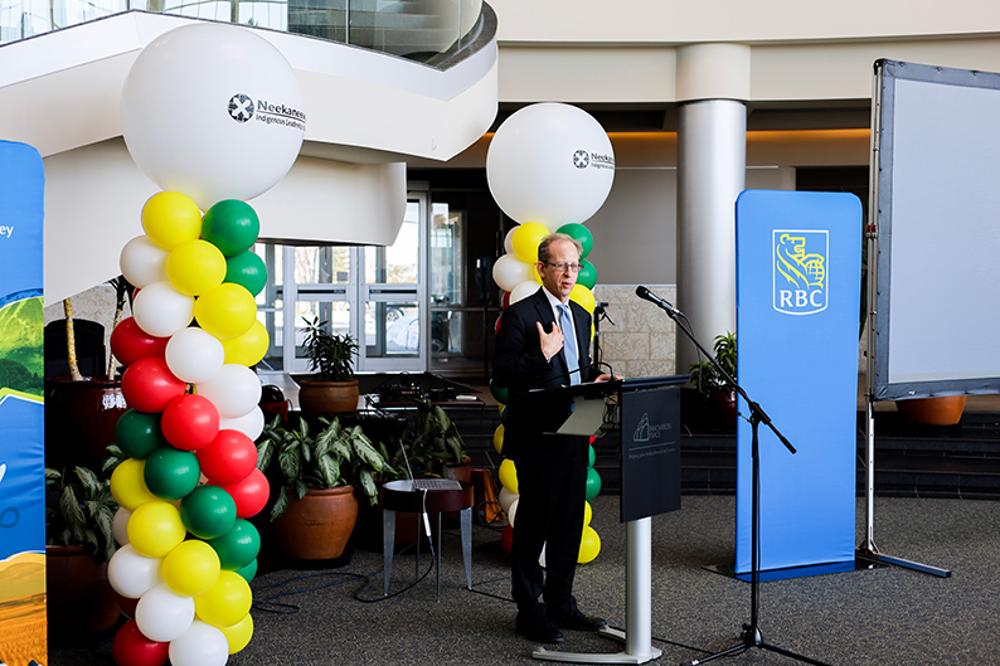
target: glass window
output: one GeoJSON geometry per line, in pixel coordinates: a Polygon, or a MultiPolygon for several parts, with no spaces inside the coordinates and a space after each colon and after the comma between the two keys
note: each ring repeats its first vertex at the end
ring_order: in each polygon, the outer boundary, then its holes
{"type": "Polygon", "coordinates": [[[430,289],[430,301],[432,305],[465,305],[465,263],[463,245],[464,212],[452,211],[447,203],[433,203],[432,210],[430,241],[430,265],[429,269],[430,289]]]}

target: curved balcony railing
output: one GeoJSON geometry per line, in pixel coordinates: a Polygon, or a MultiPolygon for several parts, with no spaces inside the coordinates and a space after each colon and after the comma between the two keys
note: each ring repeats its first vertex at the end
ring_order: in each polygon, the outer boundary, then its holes
{"type": "Polygon", "coordinates": [[[492,16],[481,0],[0,0],[0,45],[113,15],[135,10],[228,22],[249,26],[278,30],[354,45],[432,64],[451,60],[458,50],[479,41],[487,15],[492,16]]]}

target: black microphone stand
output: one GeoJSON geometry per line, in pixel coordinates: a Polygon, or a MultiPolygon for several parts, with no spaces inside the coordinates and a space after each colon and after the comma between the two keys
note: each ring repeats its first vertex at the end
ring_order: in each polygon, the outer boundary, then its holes
{"type": "Polygon", "coordinates": [[[822,666],[827,666],[826,663],[796,653],[765,641],[759,626],[760,547],[759,538],[760,514],[760,483],[759,426],[763,423],[773,432],[790,453],[795,454],[796,450],[784,435],[778,430],[762,407],[750,397],[740,385],[699,341],[686,324],[686,318],[683,313],[669,305],[654,302],[666,312],[690,341],[704,354],[728,384],[732,386],[748,405],[752,432],[752,490],[751,561],[751,623],[743,625],[739,643],[704,657],[685,662],[683,666],[695,666],[721,658],[738,655],[755,648],[771,651],[802,662],[822,666]]]}

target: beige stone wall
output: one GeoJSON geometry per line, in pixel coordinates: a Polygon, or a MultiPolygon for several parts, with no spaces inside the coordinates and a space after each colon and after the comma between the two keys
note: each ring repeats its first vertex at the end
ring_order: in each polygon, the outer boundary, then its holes
{"type": "MultiPolygon", "coordinates": [[[[72,296],[72,301],[74,317],[97,322],[105,327],[105,343],[106,349],[110,350],[110,337],[115,305],[115,291],[109,284],[102,284],[72,296]]],[[[64,310],[62,301],[44,307],[44,318],[45,324],[64,318],[64,310]]],[[[129,316],[128,306],[126,304],[126,313],[122,316],[129,316]]]]}
{"type": "MultiPolygon", "coordinates": [[[[603,361],[611,365],[616,373],[626,377],[671,375],[675,373],[676,332],[674,323],[664,312],[652,304],[638,298],[635,294],[635,285],[607,285],[597,284],[594,290],[597,300],[608,302],[607,312],[616,325],[606,321],[601,324],[603,361]]],[[[676,286],[648,284],[649,288],[670,302],[675,302],[676,286]]]]}

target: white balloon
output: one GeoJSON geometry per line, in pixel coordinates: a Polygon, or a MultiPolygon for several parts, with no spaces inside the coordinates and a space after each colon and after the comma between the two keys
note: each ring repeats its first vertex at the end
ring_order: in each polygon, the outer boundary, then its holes
{"type": "Polygon", "coordinates": [[[516,258],[515,254],[506,254],[497,259],[493,266],[492,272],[494,280],[500,288],[506,291],[510,291],[519,284],[526,281],[533,280],[530,265],[516,258]]]}
{"type": "Polygon", "coordinates": [[[199,383],[195,386],[197,394],[210,400],[215,406],[222,418],[231,419],[239,417],[256,408],[260,401],[262,390],[261,382],[253,370],[245,366],[236,364],[225,364],[210,381],[199,383]]]}
{"type": "Polygon", "coordinates": [[[295,73],[282,54],[266,40],[243,28],[218,23],[179,27],[154,39],[139,55],[128,74],[122,92],[121,114],[124,139],[134,160],[162,189],[183,192],[195,200],[203,210],[222,199],[248,200],[268,190],[288,172],[297,157],[306,131],[303,98],[295,73]]]}
{"type": "Polygon", "coordinates": [[[504,513],[507,513],[511,503],[518,499],[519,495],[518,493],[513,492],[505,487],[502,487],[498,496],[498,500],[504,513]]]}
{"type": "Polygon", "coordinates": [[[132,239],[124,246],[120,255],[120,270],[129,283],[139,288],[145,287],[153,282],[166,281],[165,262],[168,253],[154,244],[145,234],[132,239]]]}
{"type": "Polygon", "coordinates": [[[127,534],[127,524],[132,512],[123,507],[119,507],[114,516],[112,526],[113,535],[117,543],[121,546],[126,546],[129,542],[127,534]]]}
{"type": "Polygon", "coordinates": [[[229,650],[228,642],[225,636],[219,629],[196,619],[182,636],[171,641],[168,651],[171,666],[222,666],[228,662],[229,650]]]}
{"type": "Polygon", "coordinates": [[[488,149],[486,169],[490,191],[500,208],[509,216],[519,222],[537,221],[552,229],[571,222],[581,223],[593,216],[606,200],[613,182],[615,167],[613,148],[607,134],[594,118],[580,108],[560,103],[542,103],[524,107],[510,116],[497,130],[488,149]]]}
{"type": "Polygon", "coordinates": [[[515,526],[515,518],[517,510],[519,503],[519,498],[516,498],[510,505],[506,512],[508,524],[513,527],[515,526]]]}
{"type": "Polygon", "coordinates": [[[506,253],[512,254],[514,253],[513,244],[513,236],[514,232],[517,228],[516,224],[506,235],[504,241],[504,248],[506,253]]]}
{"type": "Polygon", "coordinates": [[[546,568],[546,544],[543,543],[542,550],[539,559],[539,564],[543,569],[546,568]]]}
{"type": "Polygon", "coordinates": [[[124,545],[114,553],[108,565],[108,579],[113,589],[125,598],[138,599],[161,582],[159,577],[160,559],[146,557],[140,554],[130,545],[124,545]]]}
{"type": "Polygon", "coordinates": [[[201,328],[189,327],[179,331],[172,336],[166,345],[165,358],[168,366],[172,373],[184,382],[193,383],[210,381],[219,374],[223,367],[225,354],[222,342],[201,328]]]}
{"type": "Polygon", "coordinates": [[[194,298],[180,293],[172,287],[169,282],[162,281],[152,283],[144,288],[136,295],[133,306],[133,316],[138,326],[147,334],[157,337],[170,337],[190,324],[194,316],[194,298]]]}
{"type": "Polygon", "coordinates": [[[192,624],[195,614],[194,598],[188,596],[175,594],[165,583],[160,583],[141,596],[136,608],[135,620],[141,633],[151,640],[163,642],[175,640],[185,634],[192,624]]]}
{"type": "Polygon", "coordinates": [[[531,296],[541,288],[539,284],[533,280],[520,283],[511,290],[511,294],[509,302],[512,304],[531,296]]]}
{"type": "Polygon", "coordinates": [[[220,419],[220,430],[227,429],[236,430],[245,434],[252,440],[256,440],[262,432],[264,427],[264,416],[259,407],[256,407],[246,414],[236,418],[224,418],[220,419]]]}

